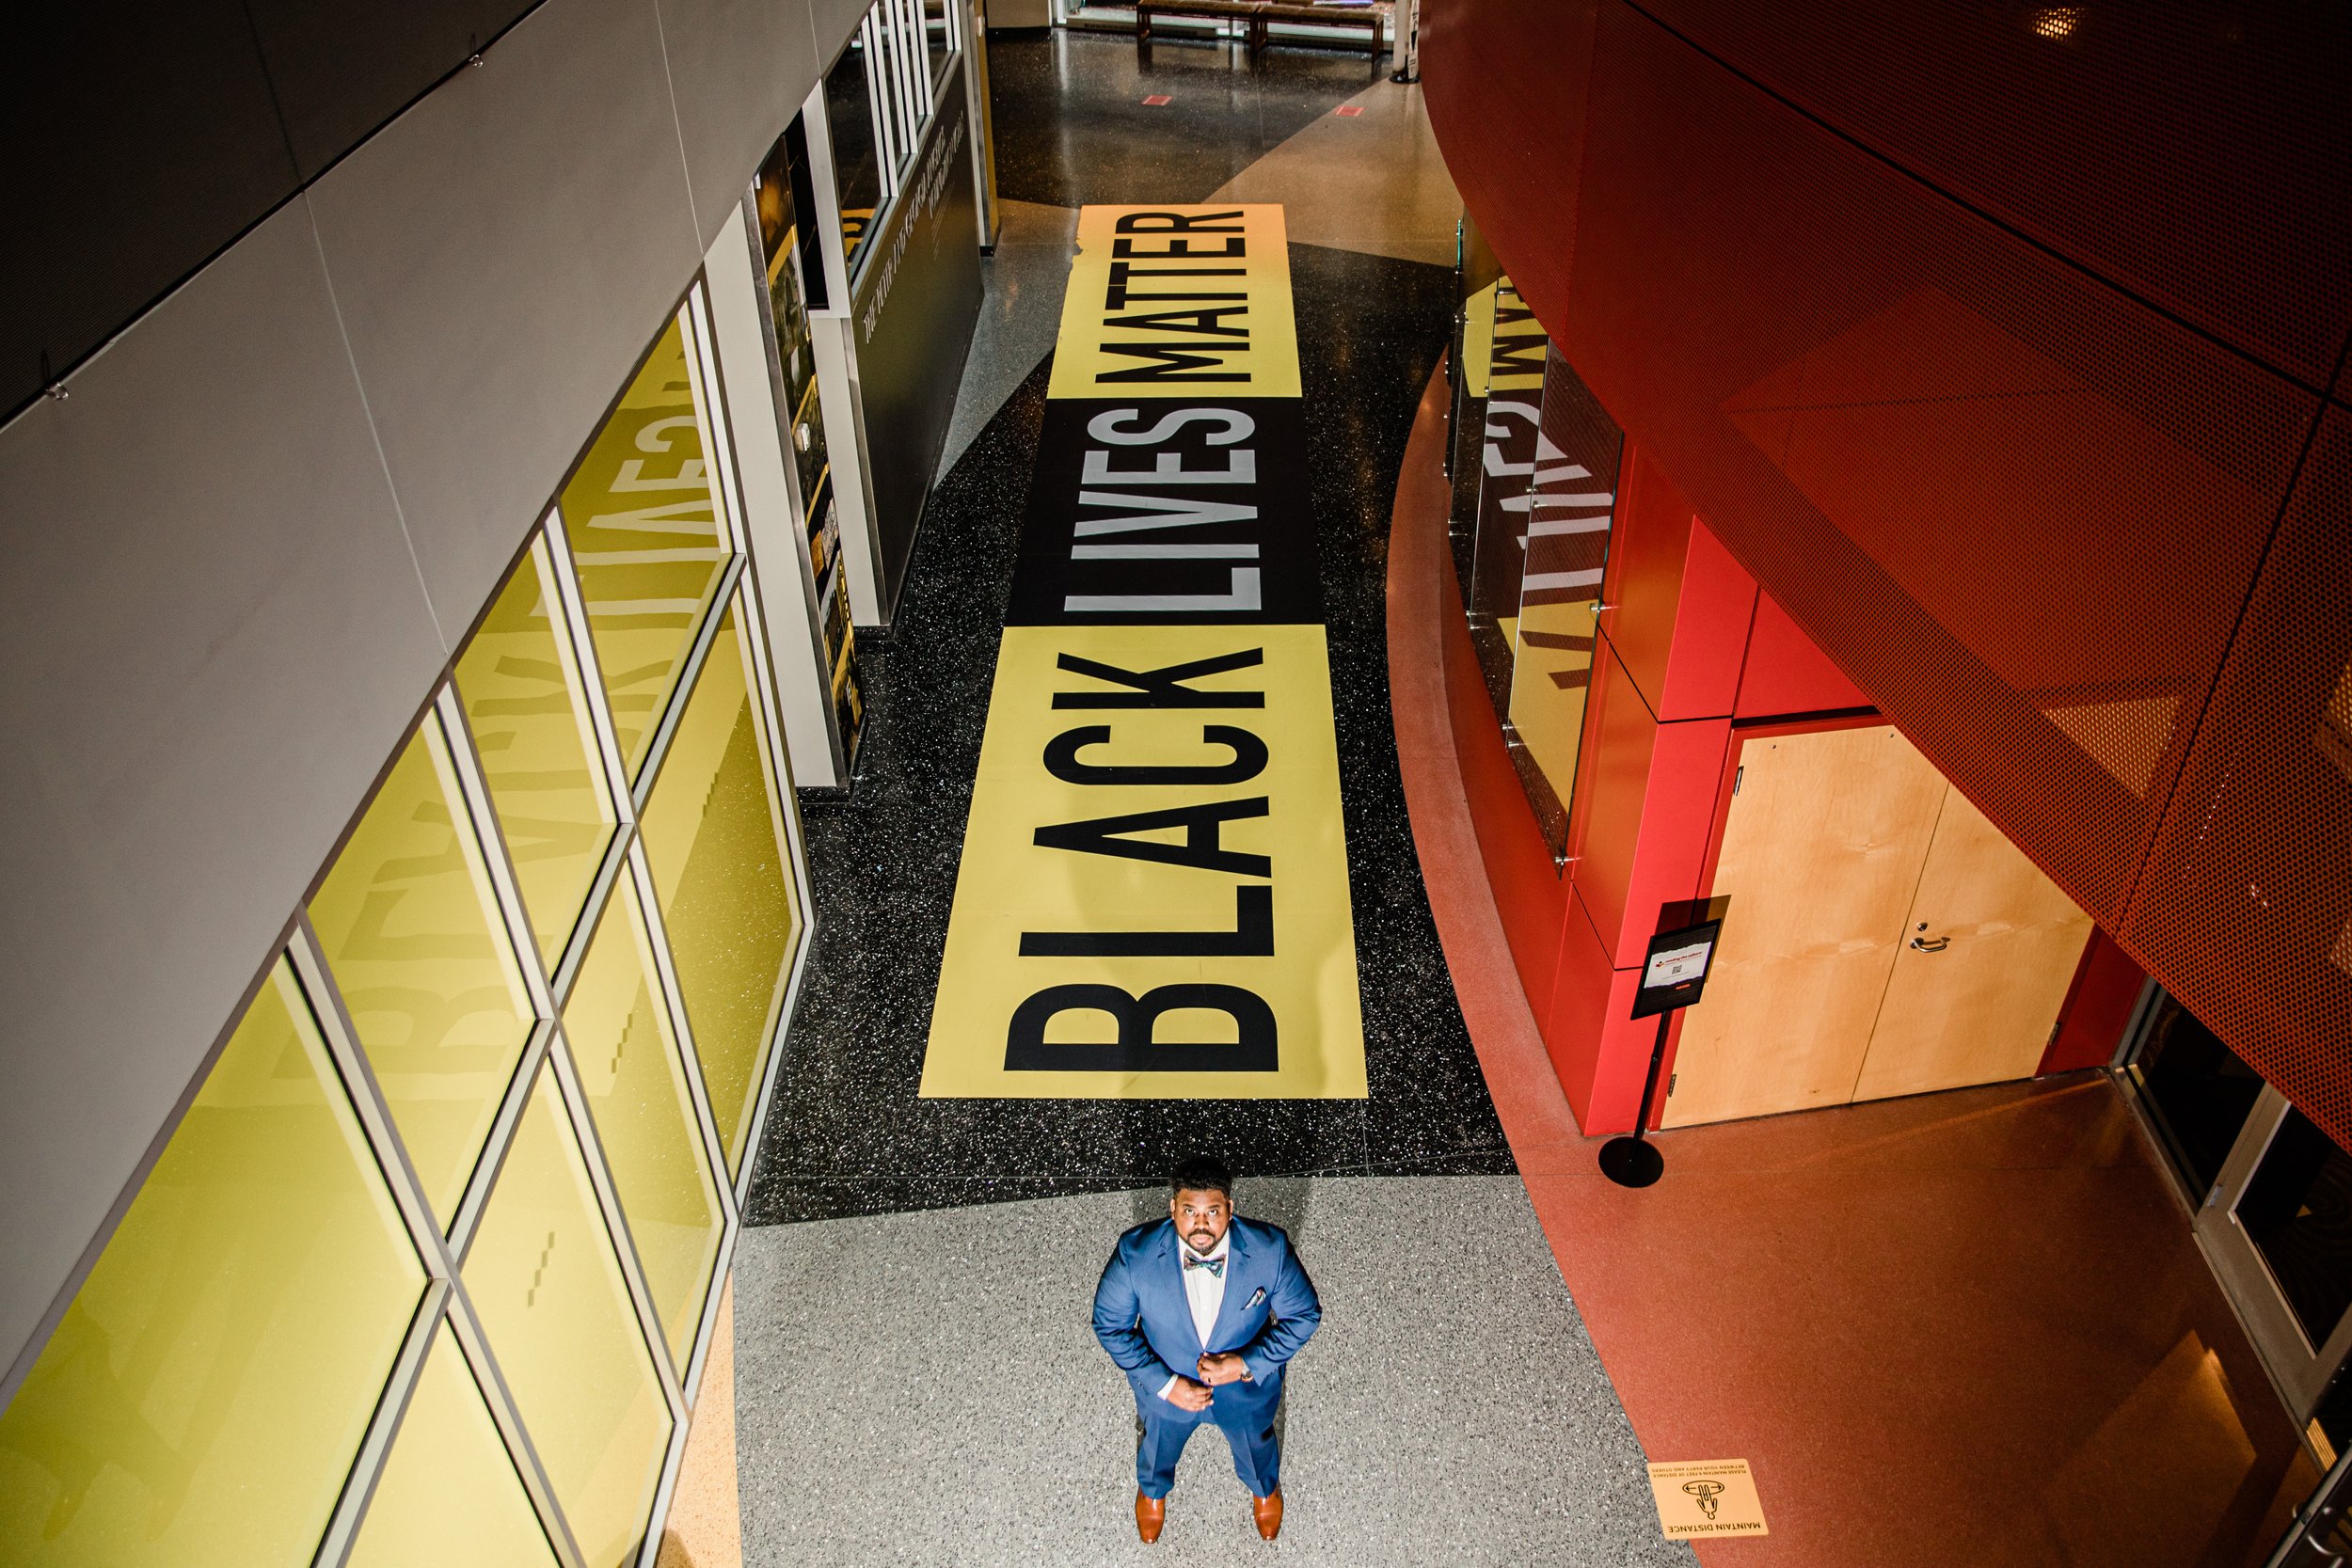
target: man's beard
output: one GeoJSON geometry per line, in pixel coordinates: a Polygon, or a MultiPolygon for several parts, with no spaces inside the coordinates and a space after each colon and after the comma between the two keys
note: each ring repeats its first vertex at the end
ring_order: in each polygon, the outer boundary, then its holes
{"type": "Polygon", "coordinates": [[[1187,1237],[1187,1243],[1198,1255],[1206,1255],[1217,1243],[1218,1237],[1202,1227],[1195,1228],[1187,1237]]]}

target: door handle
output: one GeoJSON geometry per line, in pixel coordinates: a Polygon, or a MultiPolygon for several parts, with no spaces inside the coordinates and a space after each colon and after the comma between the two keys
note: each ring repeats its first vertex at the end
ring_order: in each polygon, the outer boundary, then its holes
{"type": "Polygon", "coordinates": [[[1925,953],[1939,953],[1948,947],[1951,939],[1947,936],[1931,938],[1918,937],[1915,936],[1909,942],[1910,948],[1925,953]]]}

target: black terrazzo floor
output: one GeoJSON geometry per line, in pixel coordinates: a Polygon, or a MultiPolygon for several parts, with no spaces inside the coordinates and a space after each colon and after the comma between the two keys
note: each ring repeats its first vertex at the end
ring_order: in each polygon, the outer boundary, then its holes
{"type": "Polygon", "coordinates": [[[1202,201],[1264,153],[1369,86],[1365,55],[1290,48],[1268,51],[1252,69],[1232,45],[1185,40],[1155,42],[1149,67],[1138,68],[1133,39],[1057,29],[1044,37],[990,39],[989,65],[998,194],[1006,198],[1056,205],[1202,201]],[[1165,94],[1169,103],[1147,107],[1142,98],[1165,94]]]}
{"type": "MultiPolygon", "coordinates": [[[[916,1092],[1051,360],[1027,378],[934,489],[892,636],[860,642],[869,717],[850,798],[803,803],[818,926],[760,1148],[745,1220],[756,1225],[1156,1184],[1181,1156],[1213,1148],[1246,1175],[1506,1173],[1514,1169],[1455,1003],[1415,859],[1396,761],[1385,669],[1385,554],[1393,488],[1417,401],[1445,341],[1454,292],[1445,268],[1294,244],[1291,261],[1332,677],[1370,1085],[1367,1101],[927,1100],[916,1092]]],[[[1126,148],[1111,147],[1108,168],[1063,167],[1057,200],[1200,199],[1232,173],[1196,147],[1193,171],[1160,181],[1126,148]]],[[[1119,138],[1089,118],[1081,94],[1051,158],[1039,154],[1029,172],[1119,138]]],[[[1010,89],[998,72],[999,154],[1021,138],[1006,134],[1010,89]]],[[[1264,132],[1244,128],[1228,150],[1264,132]]]]}

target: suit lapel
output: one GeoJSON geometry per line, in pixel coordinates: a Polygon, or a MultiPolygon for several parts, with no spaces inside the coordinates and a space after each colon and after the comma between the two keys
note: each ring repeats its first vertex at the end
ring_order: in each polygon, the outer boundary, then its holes
{"type": "Polygon", "coordinates": [[[1213,1323],[1208,1343],[1221,1344],[1231,1324],[1248,1298],[1244,1281],[1248,1271],[1247,1238],[1241,1223],[1237,1218],[1229,1227],[1228,1259],[1225,1271],[1224,1291],[1218,1312],[1213,1323]]]}
{"type": "Polygon", "coordinates": [[[1162,1238],[1158,1262],[1155,1266],[1161,1275],[1174,1318],[1184,1336],[1198,1344],[1198,1331],[1194,1324],[1182,1265],[1181,1244],[1172,1220],[1166,1224],[1162,1238]]]}

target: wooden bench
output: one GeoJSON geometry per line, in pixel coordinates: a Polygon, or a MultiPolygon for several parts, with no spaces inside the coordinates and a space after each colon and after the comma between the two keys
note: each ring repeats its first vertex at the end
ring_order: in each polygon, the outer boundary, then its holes
{"type": "Polygon", "coordinates": [[[1375,58],[1386,50],[1382,37],[1386,15],[1373,7],[1356,8],[1291,3],[1280,0],[1265,0],[1256,7],[1259,14],[1254,23],[1256,46],[1262,50],[1267,40],[1269,24],[1277,22],[1334,29],[1343,33],[1358,30],[1364,31],[1369,53],[1375,58]]]}
{"type": "Polygon", "coordinates": [[[1248,57],[1253,65],[1269,41],[1270,24],[1276,22],[1365,34],[1370,54],[1375,58],[1386,49],[1382,38],[1385,14],[1374,8],[1342,8],[1272,0],[1135,0],[1136,32],[1139,57],[1147,52],[1153,36],[1155,17],[1179,16],[1216,20],[1236,20],[1245,23],[1244,40],[1248,57]]]}
{"type": "Polygon", "coordinates": [[[1249,24],[1248,36],[1255,37],[1255,14],[1261,8],[1260,0],[1136,0],[1136,32],[1139,55],[1150,46],[1153,34],[1154,16],[1181,16],[1217,20],[1240,20],[1249,24]]]}

